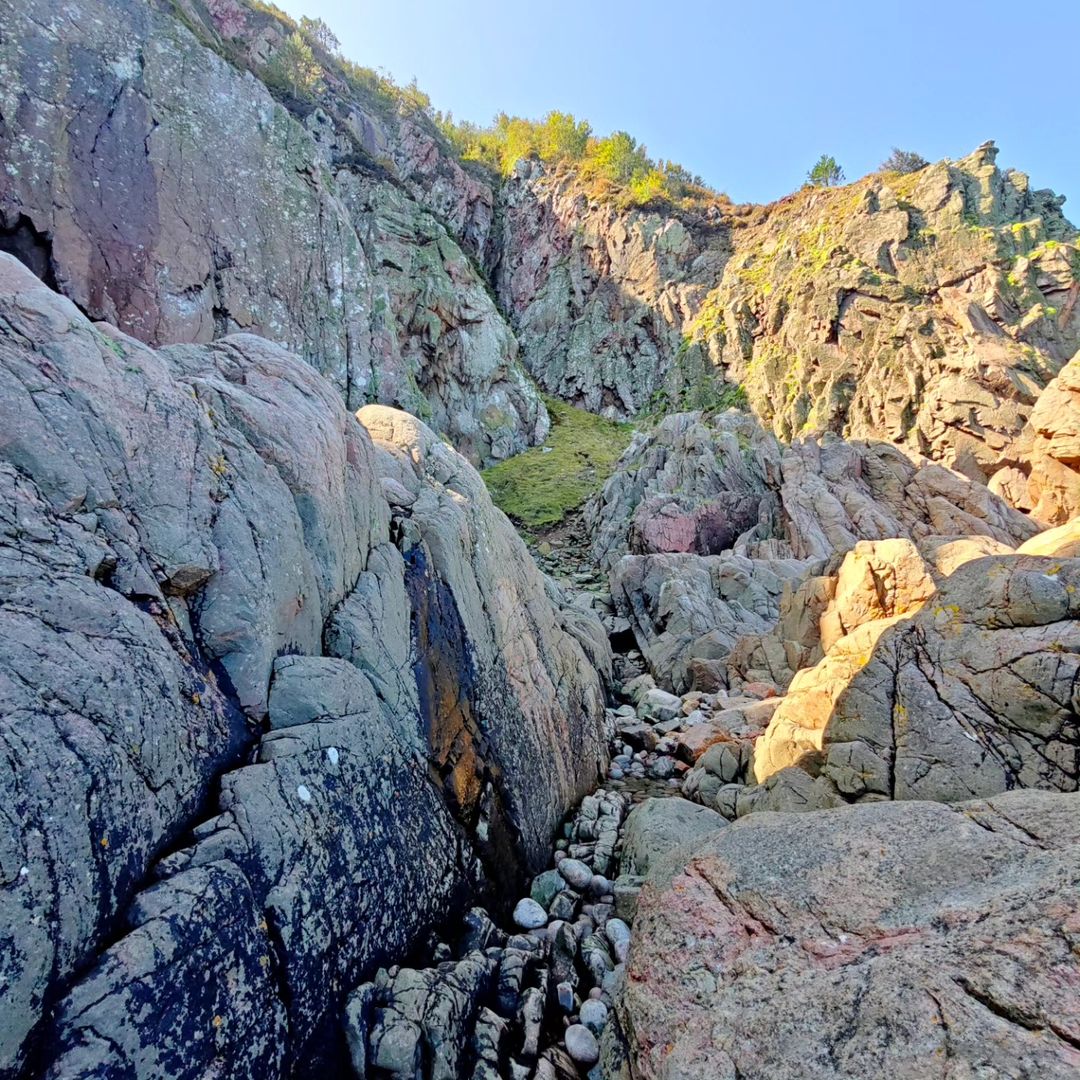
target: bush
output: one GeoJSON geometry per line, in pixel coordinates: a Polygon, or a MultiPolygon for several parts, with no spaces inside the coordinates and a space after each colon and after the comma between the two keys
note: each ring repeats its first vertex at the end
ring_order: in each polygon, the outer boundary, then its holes
{"type": "Polygon", "coordinates": [[[844,183],[845,177],[841,167],[833,156],[822,154],[815,165],[807,174],[807,179],[812,185],[828,187],[837,186],[844,183]]]}
{"type": "Polygon", "coordinates": [[[271,58],[265,73],[268,82],[290,92],[298,99],[308,99],[320,84],[322,69],[316,61],[310,44],[299,32],[294,31],[284,41],[271,58]]]}
{"type": "Polygon", "coordinates": [[[540,127],[538,153],[543,160],[558,162],[563,160],[580,161],[585,155],[591,133],[590,125],[585,121],[577,121],[573,115],[552,111],[545,118],[540,127]]]}
{"type": "Polygon", "coordinates": [[[880,171],[890,171],[905,174],[916,172],[928,166],[929,162],[916,152],[902,150],[894,147],[889,157],[880,165],[880,171]]]}
{"type": "Polygon", "coordinates": [[[599,140],[591,156],[591,163],[593,171],[616,184],[628,184],[636,174],[646,172],[652,164],[648,158],[643,147],[638,146],[635,139],[625,132],[617,131],[606,138],[599,140]]]}

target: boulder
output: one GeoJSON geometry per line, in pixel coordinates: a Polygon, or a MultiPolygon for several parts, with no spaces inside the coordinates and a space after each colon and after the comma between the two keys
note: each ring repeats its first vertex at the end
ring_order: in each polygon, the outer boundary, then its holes
{"type": "Polygon", "coordinates": [[[623,833],[623,846],[620,862],[620,875],[626,874],[644,876],[656,862],[678,847],[698,840],[712,831],[725,825],[724,819],[715,811],[680,798],[657,798],[653,797],[639,804],[627,817],[623,833]]]}
{"type": "MultiPolygon", "coordinates": [[[[1029,512],[1035,518],[1049,525],[1063,525],[1080,515],[1080,352],[1062,369],[1040,394],[1024,428],[1013,443],[1003,452],[999,469],[991,479],[991,488],[1001,493],[1012,505],[1029,512]]],[[[1075,295],[1070,305],[1075,308],[1075,295]]]]}
{"type": "Polygon", "coordinates": [[[1080,780],[1080,721],[1075,694],[1080,648],[1080,560],[1015,555],[990,557],[968,562],[943,582],[937,595],[913,616],[871,621],[838,641],[817,666],[798,673],[755,749],[754,772],[760,782],[788,766],[802,764],[825,777],[845,799],[876,798],[954,800],[988,795],[1021,786],[1073,791],[1080,780]]]}
{"type": "Polygon", "coordinates": [[[549,598],[543,578],[469,464],[415,419],[386,409],[366,415],[376,439],[344,409],[335,390],[308,365],[261,338],[240,334],[210,345],[157,350],[86,318],[9,255],[0,255],[0,484],[6,495],[0,515],[0,686],[5,796],[12,827],[0,835],[0,858],[14,885],[0,893],[0,935],[17,944],[1,958],[0,1071],[19,1071],[31,1051],[55,1079],[118,1069],[133,1077],[202,1075],[211,1063],[235,1075],[303,1075],[334,1066],[337,1014],[346,992],[488,882],[518,884],[545,865],[554,829],[605,767],[603,698],[598,675],[549,598]],[[383,497],[387,477],[408,491],[413,501],[383,497]]]}
{"type": "Polygon", "coordinates": [[[640,895],[627,979],[617,1005],[637,1077],[697,1080],[739,1076],[752,1080],[826,1080],[873,1075],[914,1080],[928,1075],[1073,1077],[1080,1063],[1080,962],[1075,945],[1079,929],[1073,899],[1080,882],[1080,795],[1027,791],[954,806],[926,803],[890,803],[792,815],[756,815],[710,834],[693,849],[656,868],[640,895]]]}

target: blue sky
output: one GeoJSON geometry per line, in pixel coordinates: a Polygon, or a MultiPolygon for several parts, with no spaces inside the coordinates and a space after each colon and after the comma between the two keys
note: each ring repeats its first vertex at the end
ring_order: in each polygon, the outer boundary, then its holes
{"type": "Polygon", "coordinates": [[[646,144],[652,156],[677,160],[738,201],[768,201],[798,187],[820,152],[835,154],[851,179],[874,169],[894,145],[919,151],[927,158],[960,157],[991,137],[1000,146],[999,164],[1028,172],[1035,187],[1051,187],[1071,197],[1065,212],[1080,224],[1080,3],[1028,8],[1007,0],[909,0],[905,4],[878,0],[745,0],[739,3],[648,0],[550,0],[545,4],[506,0],[371,0],[357,5],[318,0],[278,0],[290,14],[324,18],[341,40],[343,54],[364,65],[386,68],[400,83],[415,77],[436,106],[460,118],[486,123],[498,110],[536,118],[555,108],[586,118],[600,135],[621,127],[646,144]]]}

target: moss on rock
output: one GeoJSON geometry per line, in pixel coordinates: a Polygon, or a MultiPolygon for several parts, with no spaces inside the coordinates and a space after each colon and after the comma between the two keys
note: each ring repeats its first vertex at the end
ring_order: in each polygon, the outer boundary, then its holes
{"type": "Polygon", "coordinates": [[[514,521],[528,529],[540,529],[558,524],[602,486],[630,441],[632,428],[629,424],[611,421],[553,398],[544,398],[552,420],[549,437],[543,446],[535,447],[486,469],[482,474],[496,504],[514,521]]]}

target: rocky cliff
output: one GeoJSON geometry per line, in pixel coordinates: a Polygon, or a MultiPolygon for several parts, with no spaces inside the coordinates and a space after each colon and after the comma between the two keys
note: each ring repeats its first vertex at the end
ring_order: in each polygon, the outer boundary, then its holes
{"type": "Polygon", "coordinates": [[[0,158],[0,249],[14,253],[94,319],[104,319],[147,344],[202,343],[239,330],[259,333],[301,354],[336,385],[352,408],[375,401],[399,405],[430,420],[477,463],[499,459],[542,439],[548,422],[541,400],[517,364],[517,342],[492,301],[476,264],[488,241],[494,193],[446,155],[429,120],[418,114],[402,117],[329,68],[317,98],[274,97],[257,77],[287,39],[288,27],[266,11],[238,8],[232,37],[224,38],[206,7],[96,0],[80,5],[77,18],[55,18],[53,4],[5,2],[0,8],[5,32],[0,47],[0,158]]]}
{"type": "Polygon", "coordinates": [[[1080,1058],[1075,802],[1080,785],[1080,277],[1080,247],[1058,197],[997,166],[992,143],[963,158],[742,208],[692,182],[672,190],[601,182],[585,158],[527,152],[500,172],[469,160],[419,93],[357,66],[271,5],[237,0],[82,0],[75,6],[0,0],[0,1052],[0,1078],[358,1077],[376,1080],[640,1080],[644,1077],[1075,1075],[1080,1058]],[[472,466],[502,463],[484,476],[530,534],[527,548],[472,466]]]}
{"type": "Polygon", "coordinates": [[[734,207],[720,199],[691,211],[657,205],[621,211],[572,173],[523,163],[502,190],[503,244],[496,275],[500,300],[521,341],[525,365],[545,389],[594,410],[624,417],[655,409],[710,407],[742,400],[779,436],[826,432],[896,441],[980,479],[994,473],[1002,450],[1023,425],[1037,396],[1080,345],[1077,235],[1052,192],[1032,190],[1024,174],[998,170],[992,143],[959,162],[942,162],[911,174],[879,173],[839,189],[807,188],[766,207],[734,207]]]}
{"type": "Polygon", "coordinates": [[[238,1077],[313,1073],[335,1059],[338,1010],[347,991],[487,886],[504,889],[546,861],[551,832],[603,767],[601,668],[606,639],[581,611],[566,615],[469,464],[414,418],[379,406],[352,418],[329,383],[286,351],[250,334],[156,351],[104,324],[95,325],[6,254],[0,257],[0,352],[5,522],[2,537],[3,788],[8,825],[1,836],[4,1007],[0,1019],[0,1073],[13,1076],[25,1064],[48,1076],[195,1076],[212,1067],[238,1077]]]}

